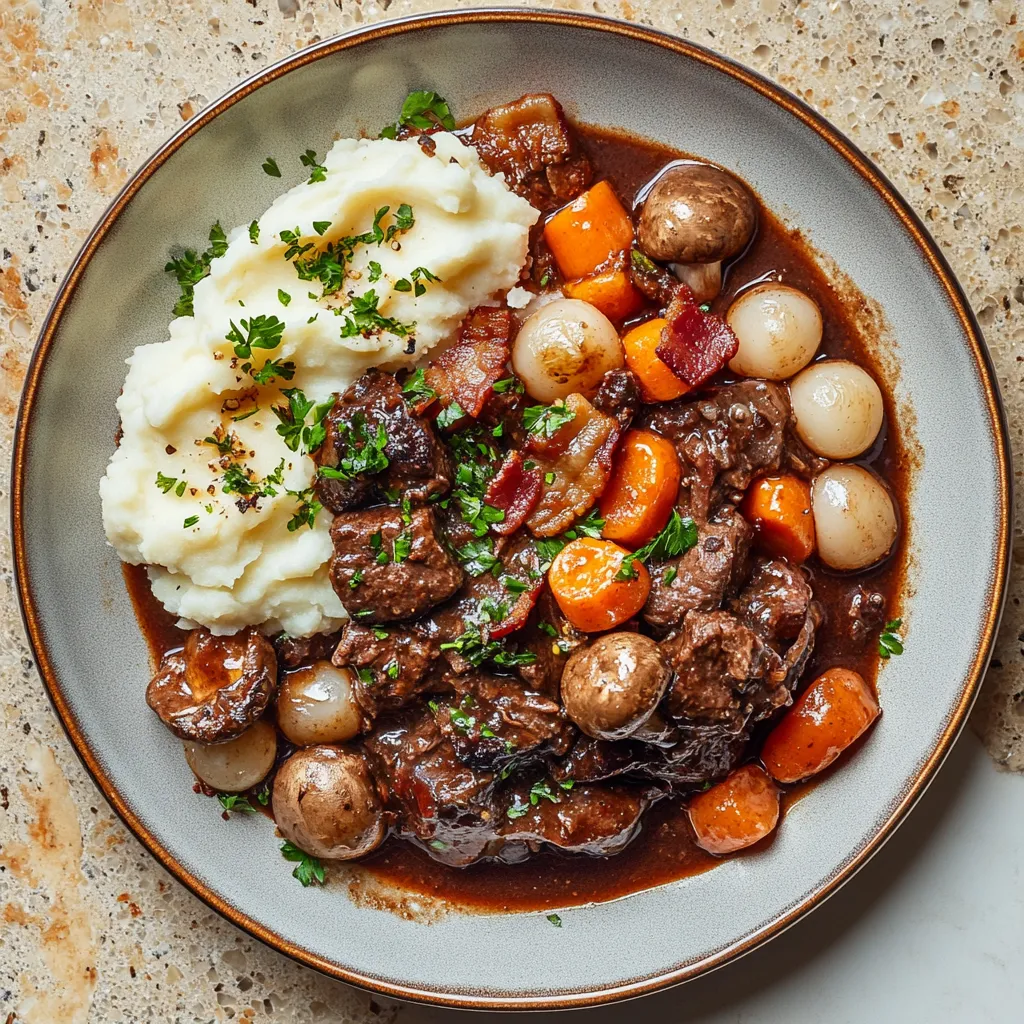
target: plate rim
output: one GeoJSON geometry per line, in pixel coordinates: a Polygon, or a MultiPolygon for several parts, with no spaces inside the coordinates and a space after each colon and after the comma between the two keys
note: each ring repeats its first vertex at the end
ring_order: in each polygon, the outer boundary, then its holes
{"type": "Polygon", "coordinates": [[[16,419],[12,461],[10,511],[16,588],[23,624],[48,697],[79,760],[127,828],[153,857],[195,896],[240,929],[301,964],[345,982],[395,998],[454,1008],[505,1010],[566,1009],[588,1007],[648,994],[698,977],[745,955],[793,925],[852,878],[891,836],[926,789],[960,733],[978,693],[989,660],[1002,613],[1009,576],[1013,497],[1008,427],[993,365],[980,327],[950,265],[914,210],[875,164],[826,119],[786,89],[740,63],[689,40],[615,18],[557,10],[474,8],[389,19],[333,36],[276,61],[231,88],[173,134],[136,171],[104,211],[73,260],[52,301],[30,359],[16,419]],[[216,117],[260,87],[310,63],[360,45],[426,29],[513,22],[597,31],[657,46],[725,74],[779,106],[817,134],[884,200],[910,237],[943,290],[968,342],[994,437],[999,496],[997,548],[988,592],[989,609],[961,695],[936,745],[919,768],[902,798],[844,869],[824,881],[799,902],[756,931],[706,957],[642,979],[589,989],[517,996],[501,993],[461,993],[394,982],[346,968],[287,940],[232,905],[184,868],[129,808],[99,762],[66,699],[49,657],[28,571],[23,511],[29,425],[58,326],[92,257],[131,199],[174,152],[216,117]]]}

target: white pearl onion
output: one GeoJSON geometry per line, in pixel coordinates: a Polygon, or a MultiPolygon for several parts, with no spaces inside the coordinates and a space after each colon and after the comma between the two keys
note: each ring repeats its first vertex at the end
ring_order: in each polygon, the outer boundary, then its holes
{"type": "Polygon", "coordinates": [[[526,319],[512,345],[511,361],[514,372],[521,378],[530,397],[544,403],[553,403],[573,393],[592,395],[605,372],[624,366],[624,353],[615,328],[605,315],[589,303],[576,299],[556,299],[540,308],[526,319]]]}
{"type": "Polygon", "coordinates": [[[831,360],[817,363],[805,369],[792,381],[790,388],[797,433],[813,452],[830,459],[846,459],[858,456],[873,444],[881,427],[884,409],[881,391],[872,377],[858,365],[845,360],[831,360]]]}
{"type": "Polygon", "coordinates": [[[275,728],[262,718],[233,740],[217,744],[184,743],[185,757],[191,769],[200,780],[219,792],[241,792],[255,786],[265,778],[272,768],[275,760],[277,740],[275,728]]]}
{"type": "Polygon", "coordinates": [[[822,334],[822,318],[817,305],[800,290],[770,281],[745,292],[733,302],[727,314],[727,321],[737,337],[739,344],[737,353],[728,364],[733,371],[744,376],[783,380],[795,374],[810,362],[820,345],[822,334]]]}
{"type": "Polygon", "coordinates": [[[289,740],[299,746],[345,742],[358,734],[361,728],[362,716],[353,691],[353,674],[349,669],[337,668],[330,661],[320,660],[309,666],[286,673],[282,679],[277,699],[277,720],[280,729],[289,740]]]}
{"type": "Polygon", "coordinates": [[[896,539],[898,527],[894,504],[887,490],[874,474],[857,465],[833,465],[817,476],[812,486],[812,507],[816,531],[818,555],[824,563],[838,570],[850,571],[863,569],[879,561],[889,553],[896,539]]]}

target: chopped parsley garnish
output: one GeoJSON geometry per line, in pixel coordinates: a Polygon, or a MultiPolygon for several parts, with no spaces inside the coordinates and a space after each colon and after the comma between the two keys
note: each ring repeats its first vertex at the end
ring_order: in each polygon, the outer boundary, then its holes
{"type": "Polygon", "coordinates": [[[887,659],[894,655],[901,655],[904,651],[904,642],[902,637],[897,631],[902,627],[902,618],[896,618],[885,623],[879,639],[878,650],[880,657],[887,659]]]}
{"type": "Polygon", "coordinates": [[[397,661],[391,660],[384,669],[386,675],[391,679],[397,679],[399,675],[400,669],[397,661]]]}
{"type": "Polygon", "coordinates": [[[199,521],[199,515],[193,515],[185,519],[183,523],[183,528],[187,529],[192,527],[196,525],[199,521]]]}
{"type": "Polygon", "coordinates": [[[483,498],[472,495],[463,490],[458,490],[453,493],[459,504],[461,514],[464,521],[471,526],[477,537],[483,537],[487,534],[489,526],[493,523],[504,522],[505,512],[488,505],[484,502],[483,498]]]}
{"type": "Polygon", "coordinates": [[[158,471],[156,475],[155,484],[163,493],[167,494],[178,482],[177,478],[164,475],[158,471]]]}
{"type": "Polygon", "coordinates": [[[415,297],[423,296],[427,288],[423,282],[436,283],[440,283],[440,278],[436,276],[424,267],[417,267],[412,271],[411,276],[415,297]]]}
{"type": "Polygon", "coordinates": [[[437,398],[437,393],[425,382],[425,373],[423,368],[419,368],[403,383],[402,392],[409,401],[417,403],[431,401],[437,398]]]}
{"type": "Polygon", "coordinates": [[[218,427],[214,434],[203,439],[203,444],[208,444],[216,448],[221,455],[231,455],[237,441],[237,437],[230,431],[224,432],[222,428],[218,427]]]}
{"type": "Polygon", "coordinates": [[[450,427],[464,418],[467,414],[458,402],[453,400],[450,404],[442,409],[438,414],[435,421],[438,428],[443,430],[450,427]]]}
{"type": "Polygon", "coordinates": [[[710,303],[705,302],[705,303],[700,304],[699,309],[702,313],[706,313],[710,312],[711,307],[710,303]]]}
{"type": "Polygon", "coordinates": [[[493,391],[499,394],[503,394],[507,392],[519,393],[520,394],[524,393],[524,385],[517,377],[510,377],[497,381],[493,386],[493,391]]]}
{"type": "Polygon", "coordinates": [[[274,177],[281,177],[281,172],[276,161],[273,157],[268,157],[261,166],[263,171],[268,175],[274,177]]]}
{"type": "Polygon", "coordinates": [[[583,519],[579,520],[569,529],[564,532],[563,536],[570,540],[576,539],[580,536],[585,536],[593,538],[600,538],[606,521],[600,517],[598,509],[594,508],[583,519]]]}
{"type": "Polygon", "coordinates": [[[551,272],[546,270],[538,282],[540,287],[545,287],[549,282],[551,278],[551,272]]]}
{"type": "Polygon", "coordinates": [[[400,128],[405,127],[427,130],[440,127],[450,131],[455,129],[456,124],[447,101],[434,91],[421,90],[410,93],[403,103],[397,122],[382,129],[379,138],[395,139],[400,128]]]}
{"type": "Polygon", "coordinates": [[[559,798],[552,790],[547,781],[542,781],[534,784],[531,788],[529,798],[531,805],[535,806],[539,805],[541,799],[545,799],[553,803],[559,803],[559,798]]]}
{"type": "Polygon", "coordinates": [[[544,476],[544,482],[549,485],[553,484],[557,475],[553,472],[547,472],[544,476]]]}
{"type": "Polygon", "coordinates": [[[257,405],[243,413],[231,417],[232,421],[237,422],[242,421],[256,414],[259,410],[259,406],[257,405]]]}
{"type": "Polygon", "coordinates": [[[666,569],[662,578],[662,583],[667,586],[671,584],[676,578],[678,574],[677,570],[674,566],[666,569]]]}
{"type": "Polygon", "coordinates": [[[511,594],[518,595],[528,590],[530,585],[514,577],[508,576],[502,576],[501,581],[506,591],[511,594]]]}
{"type": "Polygon", "coordinates": [[[252,349],[270,350],[276,348],[280,344],[285,324],[275,316],[258,315],[249,319],[240,319],[241,329],[232,321],[226,339],[233,344],[235,355],[240,358],[249,359],[252,354],[252,349]],[[241,331],[245,331],[244,337],[241,331]]]}
{"type": "Polygon", "coordinates": [[[371,630],[377,640],[386,640],[390,635],[389,631],[379,626],[375,625],[371,626],[371,630]]]}
{"type": "Polygon", "coordinates": [[[680,556],[695,546],[698,540],[698,529],[692,518],[680,516],[677,510],[673,510],[671,518],[664,528],[649,542],[631,555],[625,557],[614,579],[620,581],[636,578],[636,563],[651,560],[659,561],[680,556]]]}
{"type": "Polygon", "coordinates": [[[476,667],[489,660],[500,666],[507,667],[533,663],[537,656],[532,652],[513,652],[508,650],[503,643],[494,640],[484,641],[479,625],[470,625],[462,634],[452,641],[441,644],[441,650],[453,650],[476,667]]]}
{"type": "Polygon", "coordinates": [[[291,874],[305,887],[315,884],[323,884],[325,880],[325,873],[323,865],[319,859],[307,854],[290,842],[286,841],[281,847],[281,853],[286,861],[295,862],[296,866],[291,874]]]}
{"type": "Polygon", "coordinates": [[[368,279],[370,283],[375,283],[381,278],[383,271],[379,262],[372,260],[368,262],[368,279]]]}
{"type": "Polygon", "coordinates": [[[187,248],[179,258],[172,257],[165,266],[165,271],[173,273],[178,283],[181,293],[173,308],[173,316],[194,316],[193,302],[194,288],[209,272],[211,260],[223,256],[227,248],[226,237],[218,221],[211,228],[209,234],[210,247],[199,256],[195,251],[187,248]]]}
{"type": "Polygon", "coordinates": [[[367,667],[362,667],[357,669],[357,675],[360,681],[367,685],[374,685],[375,682],[372,671],[367,667]]]}
{"type": "Polygon", "coordinates": [[[557,913],[553,913],[546,915],[546,919],[553,925],[558,928],[562,928],[562,920],[557,913]]]}
{"type": "Polygon", "coordinates": [[[317,161],[317,157],[315,151],[311,149],[307,149],[300,157],[300,161],[303,166],[310,168],[311,174],[308,183],[314,183],[321,182],[326,180],[326,168],[317,161]]]}
{"type": "Polygon", "coordinates": [[[427,844],[433,849],[440,852],[448,849],[448,844],[438,839],[432,839],[427,844]]]}
{"type": "Polygon", "coordinates": [[[350,589],[355,589],[364,581],[364,575],[362,569],[357,569],[353,574],[349,582],[350,589]]]}
{"type": "Polygon", "coordinates": [[[467,736],[476,724],[476,720],[474,716],[469,715],[460,707],[448,709],[453,728],[467,736]]]}
{"type": "Polygon", "coordinates": [[[552,537],[550,538],[542,538],[537,541],[537,550],[543,567],[549,566],[565,546],[567,541],[559,537],[552,537]]]}
{"type": "Polygon", "coordinates": [[[260,227],[258,220],[254,220],[249,224],[248,232],[249,238],[252,244],[257,244],[259,239],[260,227]]]}
{"type": "Polygon", "coordinates": [[[323,478],[347,481],[361,474],[376,474],[387,468],[390,459],[383,453],[388,440],[383,424],[378,424],[375,433],[370,434],[365,417],[362,413],[355,413],[350,424],[338,423],[338,444],[340,455],[337,467],[321,466],[319,472],[323,478]]]}
{"type": "Polygon", "coordinates": [[[456,551],[456,555],[466,572],[475,577],[481,576],[490,571],[500,564],[499,559],[495,556],[491,539],[487,536],[471,541],[456,551]]]}
{"type": "Polygon", "coordinates": [[[410,556],[412,545],[412,535],[408,531],[404,531],[395,538],[393,546],[393,558],[395,563],[401,563],[410,556]]]}
{"type": "Polygon", "coordinates": [[[228,794],[224,793],[218,793],[217,798],[226,813],[244,813],[249,814],[256,812],[246,797],[237,793],[228,794]]]}
{"type": "Polygon", "coordinates": [[[322,422],[334,401],[330,399],[317,405],[311,399],[307,399],[301,389],[293,388],[281,390],[289,403],[287,407],[271,406],[271,410],[279,420],[276,431],[284,440],[287,447],[292,451],[298,451],[301,442],[308,454],[314,452],[322,445],[327,432],[322,422]],[[312,411],[312,424],[306,425],[306,417],[312,411]]]}
{"type": "Polygon", "coordinates": [[[254,369],[248,364],[244,364],[253,380],[262,385],[267,385],[276,379],[290,380],[294,377],[295,365],[292,361],[269,360],[260,368],[254,369]]]}
{"type": "Polygon", "coordinates": [[[282,305],[286,307],[290,304],[291,298],[290,294],[287,293],[281,289],[278,289],[278,298],[282,305]]]}
{"type": "Polygon", "coordinates": [[[521,803],[517,794],[514,804],[507,809],[507,816],[510,820],[514,820],[523,816],[528,812],[529,806],[521,803]]]}
{"type": "Polygon", "coordinates": [[[280,235],[281,241],[287,243],[288,247],[285,252],[284,259],[289,261],[311,249],[314,247],[314,243],[310,242],[305,244],[301,243],[302,232],[301,227],[297,226],[293,231],[287,229],[281,230],[280,235]]]}
{"type": "Polygon", "coordinates": [[[563,426],[575,419],[575,412],[569,409],[564,402],[548,406],[531,406],[523,410],[523,425],[528,432],[544,437],[551,437],[563,426]]]}
{"type": "Polygon", "coordinates": [[[330,227],[332,222],[328,221],[314,221],[312,225],[314,230],[318,235],[323,236],[330,227]]]}
{"type": "Polygon", "coordinates": [[[222,489],[224,493],[236,493],[243,496],[249,496],[258,492],[258,486],[253,477],[252,471],[245,467],[234,463],[225,470],[222,480],[222,489]]]}
{"type": "Polygon", "coordinates": [[[393,318],[386,317],[378,311],[379,298],[373,288],[360,296],[353,297],[351,304],[342,311],[344,321],[340,332],[343,338],[361,335],[365,337],[386,331],[400,337],[405,337],[415,329],[415,323],[403,323],[393,318]]]}
{"type": "Polygon", "coordinates": [[[556,629],[552,624],[545,622],[538,623],[538,628],[547,635],[551,637],[557,637],[558,633],[556,629]]]}
{"type": "Polygon", "coordinates": [[[506,602],[496,602],[493,598],[487,597],[480,602],[479,607],[480,616],[485,621],[497,624],[502,622],[507,618],[509,609],[506,602]]]}
{"type": "Polygon", "coordinates": [[[659,268],[652,260],[643,253],[636,249],[631,249],[631,264],[634,269],[641,273],[650,274],[654,274],[658,272],[659,268]]]}
{"type": "Polygon", "coordinates": [[[312,530],[317,515],[322,509],[322,504],[316,499],[314,488],[308,488],[302,491],[295,491],[287,490],[287,494],[300,502],[298,508],[287,524],[288,532],[294,532],[307,525],[312,530]]]}

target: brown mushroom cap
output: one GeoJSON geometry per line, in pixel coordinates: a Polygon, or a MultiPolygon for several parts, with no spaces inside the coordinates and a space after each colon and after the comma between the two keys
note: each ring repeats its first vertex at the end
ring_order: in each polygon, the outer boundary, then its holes
{"type": "Polygon", "coordinates": [[[658,179],[644,202],[637,230],[638,247],[652,259],[678,263],[713,263],[733,257],[746,246],[752,235],[757,221],[757,205],[751,193],[739,179],[720,168],[702,164],[682,164],[671,168],[658,179]]]}
{"type": "Polygon", "coordinates": [[[327,860],[348,860],[368,854],[384,840],[385,826],[381,803],[364,757],[358,753],[338,746],[319,745],[305,748],[292,755],[277,771],[273,789],[273,809],[278,828],[287,839],[307,853],[327,860]]]}
{"type": "Polygon", "coordinates": [[[603,636],[588,647],[575,652],[566,664],[561,683],[561,696],[566,712],[585,734],[598,739],[613,740],[624,738],[638,729],[649,719],[665,692],[671,673],[654,640],[637,633],[616,633],[603,636]]]}
{"type": "Polygon", "coordinates": [[[252,628],[231,636],[214,636],[204,629],[196,629],[190,632],[183,650],[166,654],[146,693],[147,702],[169,729],[182,739],[202,743],[223,742],[237,737],[264,713],[277,688],[277,662],[273,647],[265,637],[252,628]]]}

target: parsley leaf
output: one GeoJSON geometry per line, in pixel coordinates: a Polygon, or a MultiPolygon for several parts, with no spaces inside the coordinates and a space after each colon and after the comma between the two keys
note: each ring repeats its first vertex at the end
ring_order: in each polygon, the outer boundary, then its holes
{"type": "Polygon", "coordinates": [[[698,540],[698,531],[695,523],[691,517],[682,517],[677,510],[673,510],[671,518],[664,528],[649,542],[631,555],[625,557],[614,579],[619,581],[633,579],[636,575],[636,563],[650,560],[661,561],[680,556],[695,546],[698,540]]]}
{"type": "Polygon", "coordinates": [[[218,800],[226,812],[244,813],[248,814],[255,813],[255,809],[245,797],[237,793],[225,794],[227,793],[217,793],[218,800]]]}
{"type": "Polygon", "coordinates": [[[431,401],[437,398],[437,393],[425,382],[425,373],[423,368],[419,368],[403,383],[402,392],[410,402],[417,403],[431,401]]]}
{"type": "Polygon", "coordinates": [[[183,528],[187,529],[192,527],[196,525],[199,521],[199,515],[193,515],[185,519],[183,523],[183,528]]]}
{"type": "Polygon", "coordinates": [[[450,131],[455,129],[456,124],[447,101],[435,92],[423,90],[410,93],[403,103],[397,122],[384,128],[380,134],[381,138],[395,139],[399,128],[406,127],[428,130],[439,126],[450,131]]]}
{"type": "Polygon", "coordinates": [[[464,418],[467,414],[458,402],[453,400],[450,404],[444,407],[438,414],[435,421],[438,428],[443,430],[450,427],[464,418]]]}
{"type": "Polygon", "coordinates": [[[280,344],[285,324],[275,316],[259,315],[248,320],[240,318],[241,330],[232,320],[226,339],[233,344],[235,355],[239,358],[247,359],[251,357],[253,349],[274,349],[280,344]],[[243,337],[242,330],[246,332],[243,337]]]}
{"type": "Polygon", "coordinates": [[[300,157],[300,161],[304,167],[310,167],[311,173],[307,183],[312,183],[321,182],[326,180],[326,167],[322,165],[317,161],[317,157],[315,151],[311,149],[307,149],[300,157]]]}
{"type": "Polygon", "coordinates": [[[529,432],[544,437],[552,437],[561,427],[575,419],[575,412],[569,409],[564,402],[548,406],[537,406],[527,407],[523,412],[523,426],[529,432]]]}
{"type": "Polygon", "coordinates": [[[290,304],[291,299],[291,295],[279,288],[278,291],[278,298],[282,305],[286,307],[290,304]]]}
{"type": "Polygon", "coordinates": [[[300,503],[297,510],[287,524],[288,532],[294,532],[305,526],[313,529],[317,514],[322,510],[323,506],[315,497],[315,491],[313,487],[300,491],[285,491],[288,495],[295,498],[300,503]]]}
{"type": "Polygon", "coordinates": [[[262,368],[254,369],[248,365],[248,371],[250,375],[257,383],[265,386],[278,377],[285,380],[292,380],[295,370],[295,364],[290,361],[268,360],[262,368]]]}
{"type": "Polygon", "coordinates": [[[360,335],[366,337],[386,331],[400,337],[405,337],[415,329],[415,323],[404,324],[395,319],[383,316],[378,309],[379,298],[373,288],[360,296],[353,297],[351,304],[343,312],[344,321],[341,330],[341,337],[345,338],[360,335]]]}
{"type": "Polygon", "coordinates": [[[375,283],[381,278],[383,271],[379,262],[372,260],[368,262],[368,279],[370,283],[375,283]]]}
{"type": "Polygon", "coordinates": [[[180,257],[170,259],[165,266],[165,271],[175,274],[181,293],[173,308],[173,316],[194,316],[193,301],[194,287],[209,273],[211,260],[223,256],[227,248],[226,237],[218,221],[211,228],[209,234],[210,247],[199,256],[194,250],[186,249],[180,257]]]}
{"type": "Polygon", "coordinates": [[[562,928],[562,920],[557,913],[553,913],[546,915],[546,919],[553,925],[558,928],[562,928]]]}
{"type": "Polygon", "coordinates": [[[325,873],[323,865],[319,859],[307,854],[290,842],[286,841],[281,847],[281,853],[285,860],[291,862],[296,862],[297,866],[293,870],[292,875],[305,887],[315,884],[323,884],[325,880],[325,873]]]}
{"type": "Polygon", "coordinates": [[[492,540],[488,537],[484,537],[469,542],[456,551],[456,555],[466,572],[475,577],[481,576],[490,571],[500,564],[499,560],[494,553],[492,540]]]}
{"type": "Polygon", "coordinates": [[[502,394],[508,392],[512,392],[520,394],[524,393],[524,385],[517,377],[510,377],[498,381],[492,386],[495,393],[502,394]]]}
{"type": "Polygon", "coordinates": [[[258,220],[253,220],[249,226],[248,232],[249,238],[252,244],[257,244],[259,239],[260,227],[258,220]]]}
{"type": "Polygon", "coordinates": [[[903,638],[897,631],[902,627],[902,618],[896,618],[885,623],[879,639],[878,652],[883,659],[887,659],[894,655],[901,655],[904,651],[904,643],[903,638]]]}
{"type": "Polygon", "coordinates": [[[422,296],[426,290],[426,286],[423,282],[436,283],[440,283],[441,279],[425,268],[423,267],[416,267],[410,275],[413,285],[415,297],[422,296]]]}
{"type": "Polygon", "coordinates": [[[280,421],[275,431],[283,438],[287,447],[292,451],[298,451],[300,443],[304,445],[306,452],[311,453],[317,450],[322,444],[326,436],[326,429],[321,422],[334,403],[330,400],[317,405],[298,388],[282,389],[282,394],[288,399],[289,407],[272,406],[271,410],[280,421]],[[311,410],[313,413],[312,425],[306,425],[305,420],[311,410]]]}
{"type": "Polygon", "coordinates": [[[312,225],[314,230],[318,235],[323,236],[325,232],[331,227],[331,221],[314,221],[312,225]]]}
{"type": "Polygon", "coordinates": [[[606,521],[599,516],[598,508],[593,508],[584,519],[579,520],[569,529],[564,532],[563,536],[569,540],[576,539],[580,536],[585,536],[593,538],[600,538],[606,521]]]}
{"type": "Polygon", "coordinates": [[[372,435],[369,430],[363,413],[355,413],[350,424],[338,423],[338,446],[340,454],[337,466],[320,466],[319,474],[326,479],[349,480],[360,474],[377,474],[388,467],[389,459],[384,453],[388,438],[383,424],[379,424],[372,435]]]}
{"type": "Polygon", "coordinates": [[[177,484],[177,478],[164,475],[158,471],[155,481],[156,486],[166,494],[177,484]]]}
{"type": "Polygon", "coordinates": [[[276,161],[273,157],[268,157],[261,166],[263,171],[268,175],[274,177],[281,177],[281,172],[276,161]]]}

